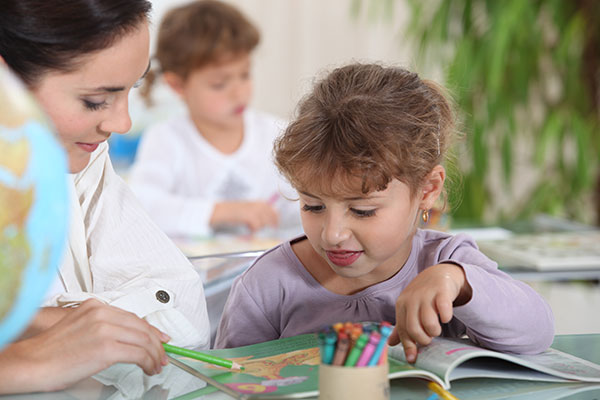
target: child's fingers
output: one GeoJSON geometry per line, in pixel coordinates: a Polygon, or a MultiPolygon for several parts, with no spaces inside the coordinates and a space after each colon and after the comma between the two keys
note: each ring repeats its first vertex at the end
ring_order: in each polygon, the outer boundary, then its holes
{"type": "Polygon", "coordinates": [[[259,214],[255,214],[255,215],[248,216],[246,223],[247,226],[251,232],[255,232],[263,228],[266,224],[263,217],[259,214]]]}
{"type": "MultiPolygon", "coordinates": [[[[422,324],[421,317],[421,311],[422,307],[417,303],[406,308],[406,325],[403,327],[411,341],[425,345],[430,343],[431,339],[431,335],[426,332],[422,324]]],[[[402,340],[402,334],[400,334],[402,340]]]]}
{"type": "Polygon", "coordinates": [[[397,327],[395,325],[388,339],[388,343],[390,346],[394,346],[400,343],[401,341],[399,336],[397,327]]]}
{"type": "Polygon", "coordinates": [[[452,319],[453,313],[453,303],[452,305],[453,300],[446,296],[440,294],[436,297],[435,301],[435,305],[437,309],[440,319],[442,323],[448,323],[452,319]]]}
{"type": "Polygon", "coordinates": [[[278,224],[278,215],[276,211],[272,206],[267,203],[257,202],[259,203],[255,203],[253,211],[249,209],[246,215],[246,224],[251,231],[257,231],[267,226],[272,226],[276,227],[278,224]]]}
{"type": "Polygon", "coordinates": [[[417,344],[407,336],[404,336],[400,338],[404,349],[406,359],[409,363],[413,363],[416,361],[417,355],[417,344]]]}
{"type": "Polygon", "coordinates": [[[277,211],[271,206],[269,205],[268,211],[266,214],[266,225],[268,225],[276,227],[278,224],[278,219],[279,219],[277,211]]]}
{"type": "Polygon", "coordinates": [[[254,218],[250,218],[246,220],[246,225],[248,229],[252,232],[255,232],[261,228],[261,225],[259,221],[254,218]]]}
{"type": "Polygon", "coordinates": [[[422,326],[425,332],[430,338],[435,337],[440,335],[442,330],[439,321],[438,315],[435,309],[432,304],[432,306],[422,307],[420,312],[421,316],[420,318],[422,326]]]}

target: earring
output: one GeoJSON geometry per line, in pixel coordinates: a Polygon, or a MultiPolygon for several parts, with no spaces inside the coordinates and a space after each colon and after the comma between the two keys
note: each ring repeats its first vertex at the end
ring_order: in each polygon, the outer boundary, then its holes
{"type": "Polygon", "coordinates": [[[429,219],[429,210],[423,210],[422,215],[422,221],[425,223],[427,223],[429,219]]]}

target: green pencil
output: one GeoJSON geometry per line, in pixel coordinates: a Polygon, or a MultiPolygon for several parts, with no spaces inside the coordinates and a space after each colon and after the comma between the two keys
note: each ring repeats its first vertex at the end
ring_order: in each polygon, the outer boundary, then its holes
{"type": "Polygon", "coordinates": [[[163,343],[163,347],[166,352],[183,356],[199,360],[208,363],[224,367],[229,369],[238,370],[244,370],[244,367],[234,361],[199,352],[175,346],[169,344],[163,343]]]}

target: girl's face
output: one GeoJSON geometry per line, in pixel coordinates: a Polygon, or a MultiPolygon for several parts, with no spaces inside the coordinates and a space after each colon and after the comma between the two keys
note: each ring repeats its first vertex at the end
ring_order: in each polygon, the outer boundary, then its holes
{"type": "Polygon", "coordinates": [[[80,65],[74,72],[50,72],[43,76],[33,90],[35,96],[52,121],[68,156],[70,173],[78,173],[88,164],[91,154],[101,142],[106,141],[112,133],[126,133],[132,127],[128,111],[128,95],[130,90],[143,76],[149,65],[149,35],[147,23],[143,23],[135,30],[118,40],[110,47],[83,57],[80,65]]]}
{"type": "Polygon", "coordinates": [[[312,248],[320,257],[320,272],[311,270],[312,266],[308,268],[321,283],[329,278],[322,274],[325,264],[338,276],[337,287],[354,287],[362,288],[388,279],[401,269],[410,254],[417,218],[420,214],[419,209],[429,209],[440,193],[444,178],[443,167],[437,166],[422,190],[413,196],[408,185],[396,179],[392,180],[384,190],[342,198],[323,197],[316,193],[299,192],[302,222],[305,233],[312,248]]]}
{"type": "Polygon", "coordinates": [[[221,63],[205,66],[195,70],[180,84],[171,85],[180,95],[185,102],[194,121],[201,125],[206,125],[223,129],[238,127],[243,120],[243,113],[249,103],[252,93],[252,82],[250,73],[251,63],[249,54],[245,54],[221,63]]]}
{"type": "Polygon", "coordinates": [[[335,273],[343,277],[382,280],[378,277],[387,278],[397,271],[404,263],[410,251],[412,234],[415,230],[418,203],[411,198],[409,186],[397,180],[392,180],[385,190],[359,196],[337,199],[304,192],[299,192],[303,228],[312,247],[324,260],[335,273]]]}

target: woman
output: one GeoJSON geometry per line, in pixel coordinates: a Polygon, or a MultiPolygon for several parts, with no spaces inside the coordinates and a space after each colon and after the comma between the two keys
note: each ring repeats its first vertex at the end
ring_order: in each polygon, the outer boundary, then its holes
{"type": "Polygon", "coordinates": [[[128,93],[143,77],[149,66],[148,15],[152,5],[144,0],[9,0],[3,2],[3,10],[0,14],[0,57],[27,85],[52,121],[68,156],[71,182],[70,230],[67,248],[58,279],[50,290],[47,301],[21,339],[5,348],[0,355],[0,392],[59,390],[118,362],[138,364],[147,374],[158,373],[167,361],[161,343],[168,341],[179,346],[208,347],[210,331],[201,281],[187,260],[141,210],[133,195],[111,167],[106,141],[112,133],[126,133],[131,126],[128,110],[128,93]]]}

